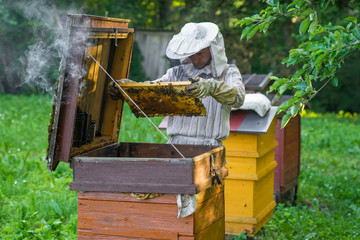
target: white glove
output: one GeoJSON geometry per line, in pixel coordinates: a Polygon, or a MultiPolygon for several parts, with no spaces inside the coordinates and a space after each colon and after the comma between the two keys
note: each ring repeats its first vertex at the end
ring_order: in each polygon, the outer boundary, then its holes
{"type": "Polygon", "coordinates": [[[228,84],[223,81],[217,81],[213,79],[206,79],[199,78],[193,79],[193,83],[185,88],[186,94],[192,97],[199,98],[203,98],[208,96],[212,96],[215,100],[222,104],[228,105],[232,105],[236,104],[238,95],[239,95],[238,91],[236,87],[228,84]]]}
{"type": "Polygon", "coordinates": [[[207,80],[200,78],[195,78],[197,79],[192,79],[192,84],[191,84],[185,88],[185,91],[187,95],[195,98],[203,98],[209,96],[212,91],[212,82],[209,80],[214,80],[212,79],[207,80]]]}

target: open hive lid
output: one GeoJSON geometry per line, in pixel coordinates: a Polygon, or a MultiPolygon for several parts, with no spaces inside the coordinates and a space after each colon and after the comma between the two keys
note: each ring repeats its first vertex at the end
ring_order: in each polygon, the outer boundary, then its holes
{"type": "Polygon", "coordinates": [[[123,95],[128,103],[132,111],[136,117],[144,117],[144,114],[138,109],[140,108],[148,117],[159,116],[202,116],[206,115],[206,110],[201,101],[196,98],[188,97],[185,92],[185,87],[191,84],[190,80],[180,82],[156,82],[134,83],[127,83],[119,84],[122,89],[127,93],[123,95]]]}
{"type": "Polygon", "coordinates": [[[86,15],[68,15],[68,51],[64,53],[66,59],[61,62],[59,77],[56,84],[49,129],[47,157],[49,171],[55,170],[59,161],[68,162],[71,157],[117,141],[119,132],[123,101],[114,101],[107,95],[107,86],[110,80],[105,73],[93,59],[88,56],[89,54],[95,58],[113,78],[118,79],[128,77],[134,37],[134,30],[128,27],[129,20],[123,19],[108,18],[86,15]]]}
{"type": "MultiPolygon", "coordinates": [[[[123,19],[108,18],[86,15],[68,15],[68,32],[69,46],[65,60],[61,64],[59,77],[56,84],[50,121],[47,153],[48,169],[54,171],[60,161],[69,162],[72,157],[76,156],[118,141],[123,105],[123,100],[113,100],[108,94],[108,85],[111,80],[95,61],[91,58],[89,54],[110,74],[113,79],[121,79],[128,78],[134,38],[134,30],[128,27],[129,20],[123,19]]],[[[153,116],[167,115],[171,106],[175,111],[168,115],[188,115],[192,113],[187,109],[195,109],[194,116],[203,113],[202,103],[195,99],[190,99],[185,96],[184,89],[188,82],[182,83],[150,84],[138,84],[143,90],[140,95],[131,93],[135,87],[130,85],[125,87],[143,108],[148,104],[174,101],[175,105],[159,108],[151,107],[147,114],[153,116]],[[170,97],[169,90],[174,93],[170,97]],[[141,101],[145,101],[145,105],[141,105],[141,101]],[[162,91],[159,87],[165,88],[162,91]],[[148,93],[145,88],[149,88],[148,93]]]]}

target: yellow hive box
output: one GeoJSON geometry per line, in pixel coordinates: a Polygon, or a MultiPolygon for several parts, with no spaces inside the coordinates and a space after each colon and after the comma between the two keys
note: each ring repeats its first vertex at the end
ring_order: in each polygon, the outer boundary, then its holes
{"type": "Polygon", "coordinates": [[[231,130],[230,135],[223,143],[226,149],[226,157],[229,174],[225,181],[225,222],[226,234],[240,235],[241,233],[245,232],[247,236],[254,236],[259,230],[272,216],[276,203],[273,196],[274,190],[274,169],[277,165],[275,158],[275,148],[277,144],[275,137],[276,118],[274,118],[277,107],[272,107],[265,116],[261,117],[252,111],[233,111],[230,118],[230,126],[231,130]]]}

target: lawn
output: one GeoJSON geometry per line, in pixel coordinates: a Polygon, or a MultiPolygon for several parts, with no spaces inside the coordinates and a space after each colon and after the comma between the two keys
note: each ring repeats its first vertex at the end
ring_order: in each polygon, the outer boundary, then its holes
{"type": "MultiPolygon", "coordinates": [[[[72,172],[67,163],[60,163],[55,172],[50,173],[46,167],[47,129],[49,122],[51,106],[51,96],[22,96],[0,95],[0,235],[2,239],[76,239],[77,210],[76,203],[76,192],[69,191],[69,184],[72,180],[72,172]]],[[[324,114],[306,113],[302,118],[302,125],[301,174],[299,178],[299,190],[296,205],[281,204],[277,206],[273,217],[255,237],[255,239],[360,239],[360,117],[354,114],[340,112],[335,114],[324,114]]],[[[126,106],[122,121],[120,141],[153,142],[167,142],[146,119],[136,119],[126,106]]],[[[158,125],[162,118],[151,118],[158,125]]],[[[234,239],[243,239],[240,235],[234,239]]]]}

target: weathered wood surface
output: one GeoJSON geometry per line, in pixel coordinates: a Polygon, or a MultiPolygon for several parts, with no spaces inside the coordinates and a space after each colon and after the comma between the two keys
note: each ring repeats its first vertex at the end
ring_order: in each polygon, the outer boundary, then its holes
{"type": "MultiPolygon", "coordinates": [[[[72,153],[82,153],[94,148],[94,143],[90,143],[87,148],[83,147],[79,148],[77,143],[72,146],[74,133],[78,128],[74,130],[77,108],[81,108],[81,111],[86,112],[87,116],[92,116],[92,120],[96,121],[97,136],[101,138],[109,138],[116,143],[118,139],[123,103],[122,101],[115,101],[110,98],[107,93],[107,87],[110,80],[103,70],[102,71],[92,58],[84,58],[85,54],[89,51],[92,56],[109,72],[114,79],[126,78],[129,74],[130,62],[133,46],[134,37],[133,29],[127,28],[129,20],[123,19],[108,18],[86,15],[75,15],[69,15],[69,55],[66,60],[61,69],[55,97],[55,104],[51,119],[49,130],[49,146],[47,158],[49,171],[54,171],[59,161],[69,162],[72,153]],[[115,31],[113,35],[104,38],[105,34],[112,34],[105,31],[115,31]],[[79,40],[79,35],[88,37],[82,41],[79,40]],[[98,38],[91,35],[94,31],[98,34],[98,38]],[[82,70],[87,69],[87,74],[83,76],[82,70]],[[117,35],[116,31],[123,33],[117,35]],[[110,39],[114,35],[115,39],[110,39]]],[[[104,146],[102,141],[94,141],[99,143],[98,147],[104,146]]]]}
{"type": "Polygon", "coordinates": [[[122,193],[84,192],[78,192],[78,239],[184,239],[195,239],[224,240],[224,206],[223,185],[218,185],[200,193],[198,208],[194,214],[184,218],[177,218],[177,206],[175,194],[166,194],[152,199],[142,200],[138,200],[122,193]]]}
{"type": "Polygon", "coordinates": [[[93,27],[98,28],[96,27],[107,28],[127,28],[130,21],[130,20],[126,19],[122,19],[105,17],[96,16],[83,14],[68,14],[69,24],[73,27],[93,27]]]}
{"type": "Polygon", "coordinates": [[[220,180],[224,179],[227,175],[228,171],[225,167],[225,155],[223,147],[191,145],[175,145],[184,155],[189,157],[184,159],[179,157],[177,153],[170,144],[130,143],[120,143],[104,147],[90,152],[84,155],[73,158],[71,165],[73,169],[74,180],[70,185],[71,190],[82,191],[127,192],[164,193],[194,194],[202,191],[212,186],[215,182],[215,175],[211,173],[212,167],[210,167],[212,161],[216,172],[220,180]]]}
{"type": "Polygon", "coordinates": [[[301,123],[300,115],[289,121],[288,125],[284,129],[280,129],[281,119],[278,120],[276,131],[276,138],[279,143],[278,147],[275,148],[275,159],[279,165],[275,170],[275,192],[278,197],[282,194],[289,190],[297,185],[298,181],[298,177],[300,173],[300,162],[301,140],[301,133],[300,131],[301,123]]]}

